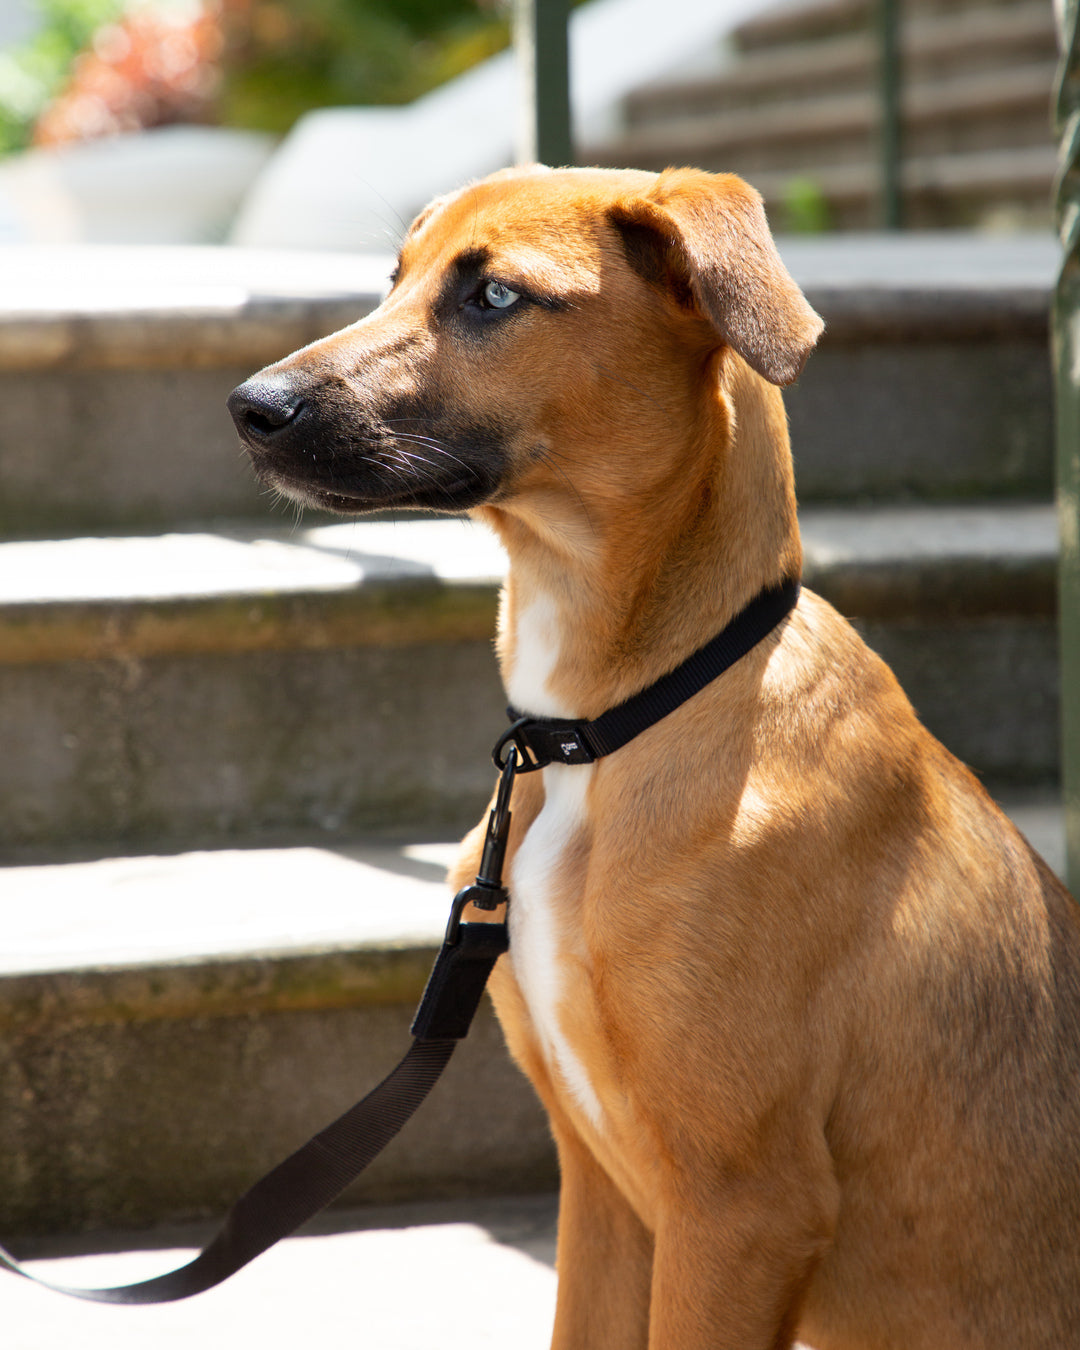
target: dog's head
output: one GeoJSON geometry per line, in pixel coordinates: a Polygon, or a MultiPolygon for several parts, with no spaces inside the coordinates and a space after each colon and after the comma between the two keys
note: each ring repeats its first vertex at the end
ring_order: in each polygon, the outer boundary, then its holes
{"type": "Polygon", "coordinates": [[[565,471],[565,448],[576,445],[580,458],[619,459],[623,473],[647,473],[649,446],[684,434],[715,353],[733,351],[773,385],[795,380],[822,326],[782,264],[773,244],[758,194],[734,176],[675,169],[662,173],[535,169],[504,171],[428,206],[407,233],[388,297],[369,317],[264,370],[232,393],[229,407],[261,479],[301,501],[347,514],[398,506],[458,511],[538,490],[565,471]]]}

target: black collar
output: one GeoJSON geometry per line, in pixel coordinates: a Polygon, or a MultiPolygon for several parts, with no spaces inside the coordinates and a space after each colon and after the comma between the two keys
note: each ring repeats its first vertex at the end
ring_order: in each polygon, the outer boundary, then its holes
{"type": "Polygon", "coordinates": [[[793,579],[762,591],[718,634],[675,669],[629,699],[592,720],[573,721],[525,716],[513,708],[506,709],[512,723],[493,748],[494,763],[502,771],[506,764],[505,751],[511,743],[518,748],[517,772],[529,772],[551,764],[586,764],[615,751],[689,699],[743,657],[793,610],[800,594],[800,581],[793,579]]]}

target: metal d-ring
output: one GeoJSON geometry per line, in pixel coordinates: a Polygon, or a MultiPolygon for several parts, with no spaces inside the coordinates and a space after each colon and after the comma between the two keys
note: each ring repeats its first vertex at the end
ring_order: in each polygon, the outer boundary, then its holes
{"type": "Polygon", "coordinates": [[[501,773],[505,772],[511,750],[504,757],[503,752],[511,741],[520,756],[520,762],[517,766],[517,772],[526,772],[543,766],[531,755],[527,742],[521,734],[521,729],[535,719],[524,716],[516,719],[497,741],[492,751],[493,762],[501,773]]]}

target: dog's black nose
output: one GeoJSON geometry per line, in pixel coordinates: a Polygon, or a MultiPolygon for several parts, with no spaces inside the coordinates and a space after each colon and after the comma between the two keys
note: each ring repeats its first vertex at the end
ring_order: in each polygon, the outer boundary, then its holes
{"type": "Polygon", "coordinates": [[[227,400],[227,406],[241,436],[250,446],[261,446],[290,425],[298,416],[304,405],[302,395],[286,377],[256,375],[234,390],[227,400]]]}

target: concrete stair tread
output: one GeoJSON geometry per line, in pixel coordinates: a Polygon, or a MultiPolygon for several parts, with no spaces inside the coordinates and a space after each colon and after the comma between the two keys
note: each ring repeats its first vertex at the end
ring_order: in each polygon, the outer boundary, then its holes
{"type": "Polygon", "coordinates": [[[847,34],[805,47],[779,48],[771,52],[742,54],[735,63],[716,71],[689,78],[671,77],[646,84],[627,96],[624,106],[629,126],[658,126],[691,115],[713,116],[732,102],[742,103],[774,96],[777,91],[786,91],[789,95],[797,89],[819,90],[822,80],[841,80],[851,77],[865,78],[874,58],[874,46],[869,34],[847,34]]]}
{"type": "Polygon", "coordinates": [[[959,299],[964,291],[1008,295],[1020,289],[1038,291],[1044,303],[1048,302],[1060,263],[1060,246],[1048,230],[1002,236],[944,231],[922,231],[903,234],[873,232],[811,237],[779,236],[778,247],[795,278],[809,294],[872,291],[876,304],[889,292],[941,291],[948,299],[959,299]]]}
{"type": "Polygon", "coordinates": [[[181,358],[200,367],[226,360],[274,359],[290,341],[298,345],[349,322],[374,306],[387,287],[392,260],[388,254],[316,252],[218,246],[26,245],[0,245],[0,271],[5,277],[4,305],[0,318],[0,369],[139,368],[181,358]]]}
{"type": "MultiPolygon", "coordinates": [[[[752,52],[762,48],[773,49],[795,44],[810,45],[864,27],[873,20],[874,10],[873,0],[798,0],[794,3],[780,3],[746,20],[734,29],[732,39],[740,52],[752,52]]],[[[1052,21],[1051,7],[1030,3],[1026,0],[1011,0],[990,6],[965,0],[945,8],[935,0],[917,0],[905,7],[905,17],[911,28],[949,26],[991,29],[997,22],[1006,25],[1023,23],[1025,17],[1042,12],[1043,24],[1052,21]]]]}
{"type": "Polygon", "coordinates": [[[335,846],[220,850],[9,867],[0,870],[5,898],[5,942],[0,957],[0,979],[51,972],[224,961],[241,957],[269,960],[363,948],[378,951],[438,946],[450,911],[444,873],[455,855],[457,843],[398,841],[335,846]]]}
{"type": "Polygon", "coordinates": [[[1008,567],[1057,557],[1056,512],[1051,504],[1006,503],[995,505],[973,504],[916,506],[878,505],[838,508],[806,507],[800,515],[804,544],[815,571],[841,563],[898,566],[926,562],[983,561],[1008,567]]]}
{"type": "Polygon", "coordinates": [[[666,146],[676,146],[681,151],[695,146],[706,147],[712,153],[790,141],[797,143],[842,135],[865,137],[877,124],[878,106],[870,91],[819,94],[807,99],[787,99],[783,102],[745,109],[736,108],[719,114],[685,115],[655,126],[643,125],[634,128],[605,149],[605,160],[611,164],[621,154],[632,157],[626,162],[635,162],[637,157],[662,153],[666,146]]]}
{"type": "MultiPolygon", "coordinates": [[[[1057,169],[1057,152],[1051,144],[1005,149],[926,155],[905,160],[901,169],[902,186],[913,198],[925,195],[992,196],[1006,188],[1012,198],[1047,197],[1057,169]]],[[[818,166],[805,175],[799,171],[770,169],[754,173],[753,182],[768,203],[780,203],[793,177],[808,176],[825,198],[841,208],[855,204],[872,204],[880,194],[880,170],[869,162],[818,166]]]]}
{"type": "Polygon", "coordinates": [[[164,534],[0,542],[0,604],[59,601],[186,599],[267,592],[318,592],[397,580],[430,579],[443,582],[490,581],[503,575],[506,559],[490,532],[466,520],[362,521],[310,528],[294,526],[236,527],[164,534]]]}
{"type": "MultiPolygon", "coordinates": [[[[447,921],[450,895],[441,878],[454,844],[410,844],[392,839],[354,848],[230,851],[3,869],[7,939],[0,969],[0,1084],[5,1100],[5,1148],[0,1154],[0,1232],[5,1238],[127,1228],[219,1216],[257,1179],[381,1080],[411,1044],[408,1031],[447,921]]],[[[471,1033],[421,1113],[347,1192],[345,1205],[465,1195],[489,1196],[550,1188],[556,1179],[550,1135],[530,1088],[510,1062],[489,1007],[482,1005],[471,1033]]],[[[170,1265],[169,1256],[148,1257],[115,1278],[132,1279],[170,1265]]]]}
{"type": "Polygon", "coordinates": [[[1057,61],[1050,59],[1019,64],[1012,63],[1006,69],[968,73],[914,83],[905,90],[903,109],[905,125],[916,128],[919,124],[944,118],[962,118],[986,115],[1015,114],[1035,106],[1043,114],[1056,77],[1057,61]]]}
{"type": "MultiPolygon", "coordinates": [[[[211,348],[208,358],[251,361],[257,353],[249,346],[256,321],[264,324],[277,351],[290,340],[291,330],[280,304],[302,304],[309,316],[304,329],[319,321],[321,305],[341,305],[340,321],[376,303],[392,263],[389,255],[279,254],[271,250],[144,246],[137,251],[109,246],[0,246],[0,271],[12,278],[0,318],[0,365],[16,370],[55,366],[75,356],[81,365],[102,367],[121,360],[138,365],[166,351],[165,335],[179,326],[211,348]]],[[[822,268],[831,273],[855,263],[850,284],[902,289],[932,274],[936,285],[957,273],[988,287],[1016,285],[1018,278],[1035,278],[1050,287],[1060,250],[1049,232],[995,239],[984,235],[926,231],[915,235],[869,234],[812,240],[779,238],[781,250],[815,245],[809,263],[795,253],[791,263],[801,286],[814,288],[822,268]]]]}
{"type": "MultiPolygon", "coordinates": [[[[646,143],[634,133],[623,140],[596,149],[593,158],[600,165],[630,162],[658,172],[674,163],[695,162],[714,171],[736,172],[749,179],[771,209],[782,204],[793,180],[808,180],[835,209],[874,205],[880,195],[880,169],[869,160],[811,165],[793,158],[789,166],[745,166],[708,129],[694,125],[685,139],[657,134],[646,143]]],[[[927,194],[992,197],[1006,191],[1010,199],[1047,198],[1057,169],[1057,152],[1050,142],[1009,148],[926,154],[905,159],[901,169],[903,191],[916,199],[927,194]]]]}
{"type": "MultiPolygon", "coordinates": [[[[656,170],[681,162],[743,175],[762,192],[773,215],[810,228],[862,229],[881,219],[883,209],[879,143],[882,112],[874,8],[864,0],[815,0],[776,7],[735,28],[724,68],[670,76],[640,88],[624,100],[624,126],[605,143],[586,147],[591,162],[656,170]]],[[[913,4],[904,10],[900,34],[904,173],[901,182],[907,228],[1009,228],[1048,223],[1056,162],[1048,109],[1057,80],[1057,36],[1049,5],[963,1],[953,7],[913,4]]]]}
{"type": "MultiPolygon", "coordinates": [[[[872,33],[861,32],[746,53],[726,69],[690,80],[668,79],[642,87],[626,98],[626,114],[631,123],[643,125],[688,114],[710,115],[726,104],[791,94],[802,87],[819,95],[822,88],[836,89],[838,80],[871,84],[876,78],[877,46],[872,33]]],[[[1005,74],[1011,78],[1019,56],[1030,62],[1054,58],[1057,38],[1050,8],[1039,2],[1008,9],[913,16],[901,33],[907,89],[913,92],[933,73],[947,66],[951,77],[980,59],[988,65],[995,59],[1009,67],[1005,74]]]]}
{"type": "Polygon", "coordinates": [[[241,304],[293,297],[308,300],[333,299],[373,293],[388,286],[387,264],[393,262],[391,253],[278,249],[224,245],[6,244],[0,247],[0,259],[19,265],[5,272],[4,316],[99,312],[152,311],[164,308],[198,309],[203,306],[229,310],[241,304]]]}
{"type": "Polygon", "coordinates": [[[1053,619],[1057,609],[1057,513],[1052,505],[1008,503],[994,506],[953,505],[810,508],[801,514],[805,582],[849,617],[878,624],[918,618],[933,623],[959,626],[1007,616],[1022,621],[1053,619]]]}
{"type": "Polygon", "coordinates": [[[987,191],[1011,179],[1020,193],[1035,189],[1042,190],[1048,173],[1056,172],[1057,151],[1051,144],[951,154],[927,155],[918,157],[904,164],[901,171],[903,185],[914,192],[929,190],[987,191]]]}
{"type": "MultiPolygon", "coordinates": [[[[6,989],[48,985],[61,1002],[65,996],[86,1015],[97,991],[136,988],[130,977],[140,970],[155,972],[151,1002],[175,1004],[167,987],[170,981],[194,1000],[190,1015],[205,1015],[220,1006],[223,980],[247,963],[338,962],[343,953],[366,953],[390,972],[407,952],[429,961],[445,930],[451,896],[444,876],[457,851],[457,842],[368,842],[350,846],[235,849],[0,868],[5,898],[5,943],[0,959],[0,1011],[6,989]],[[216,971],[214,984],[204,984],[201,999],[193,977],[199,968],[216,971]],[[94,977],[85,986],[53,978],[76,973],[94,977]]],[[[1002,791],[1002,807],[1058,872],[1064,867],[1063,816],[1057,795],[1047,790],[1002,791]]],[[[234,994],[247,988],[255,1004],[257,992],[238,982],[234,994]]]]}
{"type": "Polygon", "coordinates": [[[488,638],[493,628],[495,592],[505,570],[505,557],[490,533],[466,521],[421,519],[398,522],[356,522],[305,529],[290,526],[103,538],[0,542],[0,625],[4,630],[0,659],[20,661],[210,650],[239,651],[324,648],[358,641],[392,646],[416,640],[488,638]],[[388,586],[399,601],[391,613],[385,602],[388,586]]]}
{"type": "MultiPolygon", "coordinates": [[[[51,621],[62,626],[106,609],[146,610],[160,604],[183,606],[173,614],[178,626],[203,607],[238,597],[268,604],[279,597],[346,598],[394,584],[438,596],[455,587],[493,591],[505,573],[505,555],[489,531],[467,520],[419,520],[350,522],[310,529],[284,526],[280,529],[0,543],[0,620],[7,628],[4,645],[8,659],[38,655],[32,636],[51,621]]],[[[907,568],[924,569],[928,563],[978,565],[990,572],[1053,568],[1057,553],[1056,514],[1051,504],[1002,502],[997,504],[803,507],[802,516],[808,580],[866,566],[885,567],[898,576],[907,568]]],[[[104,651],[138,644],[137,633],[103,630],[104,651]]],[[[222,646],[245,640],[239,631],[216,634],[222,646]]],[[[162,627],[145,637],[167,643],[162,627]]]]}
{"type": "Polygon", "coordinates": [[[264,509],[223,403],[233,387],[266,363],[359,319],[378,304],[392,265],[387,255],[348,255],[200,246],[0,245],[0,273],[5,279],[4,305],[0,314],[0,394],[7,414],[0,442],[0,533],[49,535],[169,527],[175,522],[259,515],[264,509]]]}
{"type": "Polygon", "coordinates": [[[795,42],[807,42],[864,25],[871,11],[870,0],[815,0],[815,3],[782,3],[750,18],[737,26],[733,33],[733,41],[741,51],[751,51],[760,48],[795,42]]]}
{"type": "MultiPolygon", "coordinates": [[[[748,149],[795,148],[791,154],[793,162],[814,142],[825,142],[818,154],[824,156],[835,141],[865,142],[869,156],[880,121],[880,99],[872,89],[801,97],[787,96],[766,105],[685,115],[654,125],[638,125],[603,150],[604,161],[611,164],[621,154],[628,163],[663,155],[721,155],[748,149]]],[[[982,72],[914,85],[905,90],[902,121],[909,136],[916,137],[922,129],[948,122],[967,122],[980,118],[1017,118],[1034,112],[1033,144],[1052,144],[1047,110],[1056,70],[1055,62],[1039,62],[1002,71],[982,72]]],[[[911,153],[917,156],[920,147],[915,143],[911,153]]]]}
{"type": "MultiPolygon", "coordinates": [[[[274,267],[275,255],[248,249],[226,259],[213,249],[140,250],[127,268],[124,250],[90,246],[58,250],[54,265],[41,249],[0,248],[0,271],[34,278],[19,285],[25,303],[0,314],[0,393],[6,409],[5,434],[0,437],[0,534],[21,537],[170,530],[180,522],[265,518],[269,495],[258,490],[223,405],[231,388],[268,361],[359,317],[378,302],[376,280],[389,271],[388,258],[343,265],[306,255],[274,267]]],[[[1048,228],[1040,239],[989,240],[968,234],[920,240],[842,237],[814,240],[809,268],[800,263],[804,242],[780,240],[797,278],[829,323],[825,346],[842,330],[863,339],[912,334],[908,315],[915,305],[922,334],[963,336],[980,360],[997,361],[996,346],[1047,339],[1047,317],[1059,251],[1048,228]]],[[[930,205],[953,178],[974,185],[1021,181],[1044,195],[1056,163],[1051,146],[1041,151],[992,157],[947,157],[919,167],[930,205]]],[[[867,165],[830,170],[828,186],[857,205],[873,203],[877,179],[867,165]]],[[[1011,414],[1043,436],[1039,410],[1048,400],[1023,396],[1011,414]]],[[[755,176],[773,205],[782,203],[791,178],[786,172],[755,176]]],[[[833,435],[834,410],[819,418],[824,437],[833,435]]],[[[857,395],[864,403],[879,386],[876,376],[857,395]]],[[[998,388],[1012,387],[984,370],[977,376],[998,388]]],[[[995,449],[986,464],[1007,462],[995,449]]],[[[805,383],[818,378],[812,362],[805,383]]]]}

